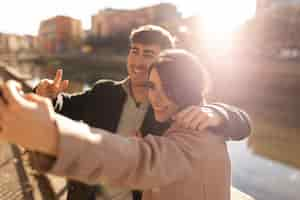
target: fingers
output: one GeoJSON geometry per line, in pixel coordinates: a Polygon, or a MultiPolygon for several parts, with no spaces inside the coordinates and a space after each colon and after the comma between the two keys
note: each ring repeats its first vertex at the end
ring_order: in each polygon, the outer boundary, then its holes
{"type": "Polygon", "coordinates": [[[53,84],[54,87],[52,87],[52,91],[54,94],[54,96],[57,96],[58,93],[66,91],[67,87],[68,89],[69,84],[69,80],[62,80],[63,75],[63,71],[64,70],[61,69],[57,70],[55,78],[53,84]]]}
{"type": "Polygon", "coordinates": [[[16,104],[18,103],[18,100],[20,100],[20,96],[19,91],[18,91],[21,87],[20,83],[19,83],[15,81],[9,80],[3,85],[2,90],[3,96],[5,100],[6,100],[9,105],[16,104]]]}
{"type": "Polygon", "coordinates": [[[181,126],[185,128],[191,128],[192,124],[194,126],[197,126],[193,124],[198,123],[198,121],[202,121],[205,116],[205,114],[203,117],[203,114],[200,108],[201,107],[191,106],[181,112],[176,116],[176,122],[181,126]]]}
{"type": "Polygon", "coordinates": [[[67,87],[68,89],[69,84],[69,80],[64,80],[61,85],[60,88],[60,92],[62,92],[66,91],[67,87]]]}
{"type": "Polygon", "coordinates": [[[41,102],[45,100],[45,98],[35,94],[31,93],[27,94],[23,97],[28,100],[39,104],[41,102]]]}
{"type": "Polygon", "coordinates": [[[3,98],[0,98],[0,120],[1,122],[3,117],[1,116],[6,113],[6,105],[7,107],[6,103],[5,103],[3,98]]]}
{"type": "Polygon", "coordinates": [[[206,128],[209,124],[209,117],[207,113],[198,113],[198,115],[194,117],[193,121],[191,121],[188,125],[187,123],[187,127],[193,130],[202,130],[206,128]]]}
{"type": "Polygon", "coordinates": [[[181,121],[188,113],[192,111],[193,107],[194,106],[191,106],[178,113],[174,116],[173,115],[173,120],[177,121],[181,121]]]}
{"type": "Polygon", "coordinates": [[[210,120],[209,119],[205,121],[204,121],[201,123],[199,123],[196,129],[192,129],[195,130],[201,131],[206,129],[209,127],[210,127],[210,120]]]}
{"type": "Polygon", "coordinates": [[[7,102],[3,95],[3,84],[0,84],[0,95],[1,101],[2,99],[4,103],[7,104],[7,102]]]}
{"type": "Polygon", "coordinates": [[[219,115],[219,114],[214,112],[212,109],[203,107],[199,107],[199,109],[195,109],[194,116],[193,120],[189,122],[187,123],[189,124],[185,124],[185,127],[190,129],[195,130],[201,131],[206,129],[210,127],[215,127],[220,125],[222,121],[222,119],[219,115]]]}
{"type": "Polygon", "coordinates": [[[52,98],[56,98],[59,93],[64,91],[68,88],[69,82],[68,80],[62,80],[63,72],[63,71],[64,70],[60,69],[56,71],[56,76],[55,74],[54,80],[45,79],[41,81],[36,90],[36,93],[42,96],[52,98]]]}
{"type": "Polygon", "coordinates": [[[54,85],[56,88],[60,88],[61,83],[63,74],[63,70],[62,69],[58,69],[56,72],[56,74],[54,80],[54,85]]]}
{"type": "Polygon", "coordinates": [[[2,130],[3,132],[3,126],[5,122],[3,121],[5,121],[4,117],[6,116],[7,110],[7,105],[5,101],[4,102],[4,98],[0,98],[0,140],[5,138],[2,137],[4,136],[2,130]]]}
{"type": "Polygon", "coordinates": [[[54,112],[52,103],[50,99],[45,97],[40,96],[33,93],[28,94],[24,95],[24,98],[29,101],[36,104],[37,106],[37,108],[46,108],[46,107],[51,110],[53,110],[53,112],[54,112]]]}
{"type": "Polygon", "coordinates": [[[47,91],[50,86],[52,81],[48,79],[45,79],[41,80],[36,89],[36,93],[42,96],[45,96],[47,91]]]}
{"type": "Polygon", "coordinates": [[[15,107],[18,106],[22,105],[25,106],[33,106],[33,104],[25,100],[23,97],[21,89],[21,84],[15,81],[11,80],[4,84],[2,91],[3,92],[3,96],[6,100],[9,106],[15,107]]]}
{"type": "Polygon", "coordinates": [[[173,117],[177,124],[182,127],[185,128],[194,130],[198,130],[200,131],[212,126],[216,126],[220,123],[216,123],[220,120],[218,120],[219,116],[213,112],[214,111],[208,108],[197,106],[190,106],[173,117]]]}

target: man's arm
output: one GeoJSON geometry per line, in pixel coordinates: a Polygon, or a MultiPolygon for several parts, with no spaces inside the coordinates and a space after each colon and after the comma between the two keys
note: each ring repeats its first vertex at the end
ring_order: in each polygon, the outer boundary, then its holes
{"type": "Polygon", "coordinates": [[[251,121],[249,115],[244,111],[234,106],[225,104],[223,103],[212,103],[214,104],[209,104],[204,106],[213,110],[217,113],[223,118],[223,122],[218,126],[212,128],[216,130],[215,132],[221,134],[222,134],[227,138],[231,140],[240,140],[244,139],[250,135],[251,131],[251,121]]]}
{"type": "Polygon", "coordinates": [[[203,106],[190,106],[173,116],[173,119],[181,126],[188,129],[196,130],[200,131],[208,128],[214,131],[221,136],[233,140],[240,140],[245,138],[249,136],[251,131],[251,126],[250,119],[247,113],[236,107],[229,105],[221,103],[216,103],[212,104],[207,104],[203,106]]]}
{"type": "Polygon", "coordinates": [[[85,106],[88,102],[89,97],[92,92],[92,88],[88,90],[83,92],[71,94],[62,93],[57,96],[57,98],[52,101],[55,111],[56,112],[63,115],[68,117],[74,120],[82,120],[83,118],[83,114],[85,106]]]}
{"type": "Polygon", "coordinates": [[[69,117],[75,120],[81,120],[84,107],[84,106],[87,102],[87,101],[90,91],[72,94],[68,94],[62,93],[68,88],[69,82],[68,80],[64,80],[62,79],[63,75],[63,69],[58,69],[55,76],[53,80],[49,79],[45,79],[41,80],[37,86],[35,87],[33,91],[37,94],[41,96],[47,97],[51,99],[55,109],[55,111],[61,114],[69,117]]]}

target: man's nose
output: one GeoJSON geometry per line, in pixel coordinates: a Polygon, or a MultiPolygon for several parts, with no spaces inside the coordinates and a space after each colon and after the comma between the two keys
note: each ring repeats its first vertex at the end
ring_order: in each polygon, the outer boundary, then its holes
{"type": "Polygon", "coordinates": [[[135,63],[137,66],[138,67],[144,67],[148,65],[146,64],[145,60],[142,55],[136,57],[135,63]]]}

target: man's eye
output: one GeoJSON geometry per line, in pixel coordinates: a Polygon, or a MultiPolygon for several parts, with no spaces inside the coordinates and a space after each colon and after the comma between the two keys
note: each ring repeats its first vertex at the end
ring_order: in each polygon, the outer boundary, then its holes
{"type": "Polygon", "coordinates": [[[152,58],[150,59],[154,58],[154,55],[150,54],[144,54],[144,57],[147,58],[152,58]]]}
{"type": "Polygon", "coordinates": [[[138,50],[134,48],[131,48],[130,51],[130,53],[135,54],[139,53],[138,52],[138,50]]]}
{"type": "Polygon", "coordinates": [[[131,53],[134,54],[138,54],[138,51],[136,50],[131,50],[131,53]]]}

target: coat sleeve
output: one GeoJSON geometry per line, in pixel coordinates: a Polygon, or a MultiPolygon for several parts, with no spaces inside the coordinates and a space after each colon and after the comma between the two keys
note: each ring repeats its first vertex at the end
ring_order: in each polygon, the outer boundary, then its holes
{"type": "Polygon", "coordinates": [[[214,104],[209,104],[205,106],[214,110],[218,113],[224,118],[225,122],[219,127],[213,128],[214,132],[215,132],[220,135],[224,136],[229,140],[234,140],[236,141],[244,139],[249,136],[250,136],[251,132],[251,121],[249,115],[244,111],[236,107],[222,103],[212,103],[214,104]]]}
{"type": "MultiPolygon", "coordinates": [[[[91,184],[106,184],[124,186],[131,188],[144,190],[167,185],[173,182],[182,180],[193,172],[193,159],[199,159],[208,155],[208,152],[195,151],[203,146],[199,141],[200,133],[190,134],[177,132],[163,136],[157,136],[149,135],[144,138],[125,138],[121,136],[112,134],[100,129],[91,130],[88,126],[74,122],[65,118],[57,120],[60,134],[59,152],[56,163],[50,172],[60,176],[64,176],[91,184]]],[[[218,151],[215,148],[213,152],[218,151]]],[[[211,150],[214,147],[210,146],[211,150]]]]}
{"type": "MultiPolygon", "coordinates": [[[[54,99],[52,99],[52,103],[54,107],[56,112],[68,117],[69,117],[75,120],[80,120],[83,111],[84,105],[87,101],[88,97],[91,92],[91,89],[86,91],[77,93],[70,94],[68,93],[61,93],[54,99]]],[[[36,91],[37,85],[33,90],[34,94],[36,91]]]]}
{"type": "Polygon", "coordinates": [[[95,88],[93,88],[86,91],[78,93],[70,94],[63,93],[59,94],[57,98],[53,101],[53,104],[56,112],[68,117],[74,120],[82,120],[83,117],[83,113],[85,106],[88,102],[90,95],[94,92],[95,88]]]}
{"type": "MultiPolygon", "coordinates": [[[[107,83],[111,83],[107,81],[97,81],[92,88],[86,91],[78,93],[70,94],[63,93],[59,94],[57,98],[53,100],[52,101],[54,107],[56,112],[68,117],[74,120],[82,120],[85,105],[87,104],[91,95],[96,92],[101,93],[104,87],[105,88],[107,84],[107,83]]],[[[38,152],[30,151],[29,156],[29,163],[32,168],[38,171],[47,171],[51,168],[54,163],[56,159],[52,156],[49,156],[45,154],[38,152]]],[[[33,92],[35,92],[36,88],[35,89],[34,87],[33,92]]]]}

